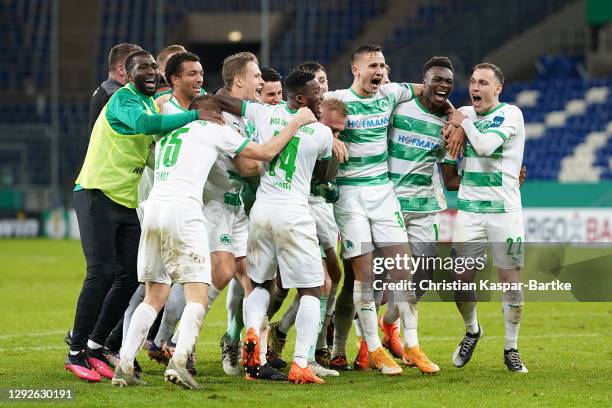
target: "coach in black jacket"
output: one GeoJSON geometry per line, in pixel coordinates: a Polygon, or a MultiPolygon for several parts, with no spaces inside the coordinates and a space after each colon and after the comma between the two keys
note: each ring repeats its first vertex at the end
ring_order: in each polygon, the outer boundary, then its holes
{"type": "Polygon", "coordinates": [[[138,45],[127,43],[121,43],[113,47],[110,51],[108,59],[108,64],[109,68],[107,80],[103,81],[95,91],[90,101],[89,112],[88,135],[90,135],[94,125],[102,109],[115,91],[122,87],[128,82],[127,77],[127,73],[124,66],[125,61],[128,55],[134,51],[142,49],[138,45]]]}

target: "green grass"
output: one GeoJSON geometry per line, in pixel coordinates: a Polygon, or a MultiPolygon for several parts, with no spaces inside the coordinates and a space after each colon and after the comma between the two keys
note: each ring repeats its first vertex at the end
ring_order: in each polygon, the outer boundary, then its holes
{"type": "MultiPolygon", "coordinates": [[[[301,386],[247,381],[224,375],[220,365],[218,341],[225,329],[224,299],[219,299],[205,321],[198,347],[198,379],[204,384],[201,392],[188,392],[163,382],[163,367],[149,361],[144,353],[139,355],[149,386],[117,390],[107,381],[97,384],[79,382],[62,368],[67,348],[62,340],[65,330],[71,327],[75,304],[84,274],[84,262],[79,242],[70,241],[20,240],[16,241],[0,241],[0,263],[2,267],[0,285],[0,388],[17,388],[72,389],[77,399],[68,406],[99,406],[152,407],[171,404],[175,406],[247,406],[251,407],[306,406],[429,406],[607,406],[611,405],[612,351],[612,303],[526,303],[520,338],[521,355],[530,371],[528,375],[512,375],[502,363],[503,322],[499,303],[484,303],[479,306],[479,319],[486,332],[471,363],[463,369],[455,369],[450,362],[450,357],[463,332],[462,322],[452,303],[423,303],[420,309],[420,341],[428,355],[443,368],[437,376],[422,376],[415,370],[406,370],[401,377],[388,378],[374,372],[342,374],[340,378],[328,379],[326,384],[301,386]]],[[[349,355],[355,356],[355,336],[350,334],[349,355]]],[[[286,356],[291,355],[294,332],[286,349],[286,356]]],[[[49,406],[49,403],[28,403],[28,406],[49,406]]]]}

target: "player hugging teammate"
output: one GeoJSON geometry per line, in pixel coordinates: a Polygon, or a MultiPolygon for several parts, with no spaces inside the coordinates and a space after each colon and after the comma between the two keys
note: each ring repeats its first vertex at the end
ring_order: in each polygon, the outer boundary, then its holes
{"type": "MultiPolygon", "coordinates": [[[[189,389],[201,388],[195,377],[195,348],[205,316],[217,296],[229,284],[227,304],[228,328],[221,341],[223,371],[230,376],[240,374],[240,354],[247,379],[318,383],[349,368],[345,348],[353,318],[362,341],[354,367],[364,370],[373,367],[385,375],[400,375],[403,370],[393,356],[429,375],[441,369],[426,356],[418,342],[418,303],[424,292],[407,289],[384,294],[388,307],[380,321],[377,314],[384,295],[374,289],[373,256],[436,257],[439,229],[438,212],[446,208],[442,182],[448,190],[459,190],[459,210],[453,237],[454,257],[482,257],[489,242],[501,282],[520,282],[524,239],[519,188],[525,135],[521,110],[498,101],[505,81],[500,67],[487,63],[475,65],[469,81],[471,105],[455,110],[448,100],[453,88],[453,65],[447,57],[435,57],[424,63],[422,84],[388,82],[390,69],[379,46],[362,44],[351,54],[352,86],[329,93],[325,68],[314,61],[294,67],[284,80],[273,68],[259,69],[257,58],[247,51],[227,57],[223,66],[224,87],[214,95],[202,95],[203,69],[198,56],[179,49],[167,60],[164,79],[170,90],[153,101],[160,74],[151,53],[138,49],[125,59],[126,85],[115,92],[95,123],[84,166],[75,189],[75,203],[88,270],[79,301],[65,366],[79,378],[95,382],[106,376],[116,386],[129,386],[143,383],[135,357],[147,337],[150,356],[166,365],[165,379],[189,389]],[[282,347],[291,325],[296,327],[295,350],[288,374],[283,373],[282,347]],[[122,343],[119,358],[103,345],[126,311],[122,342],[115,333],[112,343],[122,343]],[[268,320],[279,308],[291,287],[298,295],[281,320],[270,327],[268,320]],[[155,173],[149,197],[138,197],[138,185],[146,165],[155,173]],[[344,284],[336,302],[336,292],[340,278],[335,249],[339,238],[344,262],[344,284]],[[251,210],[247,193],[257,191],[251,210]],[[333,336],[326,335],[333,316],[333,336]],[[132,297],[139,281],[145,285],[132,297]],[[139,224],[136,207],[143,213],[139,224]]],[[[508,370],[526,373],[516,345],[523,305],[521,290],[508,290],[502,295],[505,327],[504,358],[508,370]]],[[[483,332],[476,316],[476,293],[459,290],[454,296],[467,331],[451,359],[457,368],[468,363],[483,332]]],[[[413,270],[396,265],[386,271],[390,279],[415,282],[433,277],[433,270],[413,270]]],[[[472,282],[477,271],[455,273],[456,280],[472,282]]]]}

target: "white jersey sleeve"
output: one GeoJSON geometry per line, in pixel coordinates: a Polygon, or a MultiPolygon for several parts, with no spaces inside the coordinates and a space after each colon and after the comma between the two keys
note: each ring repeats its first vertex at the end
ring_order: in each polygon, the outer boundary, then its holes
{"type": "Polygon", "coordinates": [[[333,142],[333,135],[330,129],[326,125],[320,133],[321,137],[321,149],[318,156],[317,155],[317,160],[327,160],[331,159],[332,154],[333,142]]]}
{"type": "Polygon", "coordinates": [[[396,83],[392,82],[381,86],[384,90],[385,93],[389,94],[391,93],[395,95],[396,103],[400,103],[409,101],[414,98],[414,91],[412,85],[409,83],[396,83]]]}
{"type": "Polygon", "coordinates": [[[217,147],[220,151],[225,153],[231,157],[240,154],[242,151],[250,141],[250,139],[244,137],[229,127],[224,126],[218,131],[220,132],[216,135],[216,143],[217,147]]]}
{"type": "Polygon", "coordinates": [[[271,123],[271,117],[275,109],[274,105],[268,105],[256,102],[248,101],[243,101],[242,108],[242,116],[254,124],[255,129],[257,129],[257,139],[258,143],[264,143],[273,137],[273,133],[269,131],[271,123]]]}

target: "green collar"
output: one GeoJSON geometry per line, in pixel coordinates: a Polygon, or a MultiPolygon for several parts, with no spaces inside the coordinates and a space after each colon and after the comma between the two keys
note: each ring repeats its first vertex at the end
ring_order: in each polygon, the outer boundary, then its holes
{"type": "Polygon", "coordinates": [[[424,107],[419,100],[419,97],[415,97],[417,98],[414,98],[415,102],[419,108],[425,112],[426,113],[431,114],[438,117],[443,117],[447,115],[443,114],[439,114],[431,111],[424,107]]]}
{"type": "Polygon", "coordinates": [[[181,106],[180,105],[174,96],[172,96],[169,101],[171,103],[177,108],[182,111],[189,111],[181,106]]]}
{"type": "Polygon", "coordinates": [[[490,110],[486,112],[481,114],[476,114],[481,117],[487,116],[496,111],[502,107],[506,105],[506,103],[499,103],[497,106],[490,110]]]}
{"type": "Polygon", "coordinates": [[[351,92],[357,97],[361,99],[367,99],[371,97],[369,97],[363,96],[358,94],[352,87],[349,88],[350,92],[351,92]]]}
{"type": "Polygon", "coordinates": [[[127,88],[131,91],[136,94],[143,99],[149,98],[151,97],[144,94],[139,90],[136,87],[132,82],[128,82],[125,86],[127,88]]]}
{"type": "Polygon", "coordinates": [[[291,114],[295,114],[299,111],[297,110],[296,110],[289,108],[288,104],[285,104],[284,106],[288,113],[289,112],[291,114]]]}

